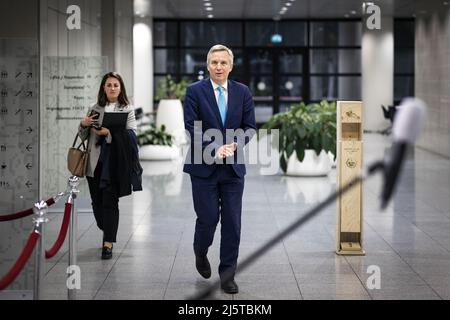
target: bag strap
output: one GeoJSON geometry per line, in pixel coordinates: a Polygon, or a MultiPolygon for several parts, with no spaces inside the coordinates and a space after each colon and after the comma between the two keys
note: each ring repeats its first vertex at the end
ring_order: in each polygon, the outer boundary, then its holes
{"type": "MultiPolygon", "coordinates": [[[[81,146],[83,146],[83,151],[88,151],[86,145],[84,144],[84,140],[81,139],[81,136],[80,138],[81,142],[80,143],[76,149],[80,149],[81,146]]],[[[76,133],[72,146],[73,149],[75,147],[77,138],[79,138],[79,137],[78,133],[76,133]]],[[[90,132],[87,139],[86,138],[87,142],[87,146],[89,147],[90,132]]]]}

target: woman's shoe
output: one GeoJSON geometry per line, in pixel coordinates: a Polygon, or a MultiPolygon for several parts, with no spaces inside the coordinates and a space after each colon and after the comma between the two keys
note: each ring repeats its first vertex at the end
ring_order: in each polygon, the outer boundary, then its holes
{"type": "Polygon", "coordinates": [[[112,247],[110,248],[106,246],[103,246],[102,251],[101,259],[104,260],[111,259],[112,257],[112,247]]]}

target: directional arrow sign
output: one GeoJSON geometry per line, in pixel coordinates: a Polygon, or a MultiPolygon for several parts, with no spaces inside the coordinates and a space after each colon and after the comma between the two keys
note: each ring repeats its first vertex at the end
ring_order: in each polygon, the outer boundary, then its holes
{"type": "Polygon", "coordinates": [[[32,184],[32,182],[31,184],[28,180],[25,184],[29,189],[30,187],[32,184]]]}
{"type": "Polygon", "coordinates": [[[30,144],[26,146],[26,149],[27,151],[31,151],[32,147],[30,144]]]}
{"type": "Polygon", "coordinates": [[[33,131],[31,127],[29,127],[25,130],[29,133],[31,133],[33,131]]]}
{"type": "Polygon", "coordinates": [[[28,169],[31,169],[32,167],[33,166],[29,163],[27,163],[25,167],[28,169]]]}

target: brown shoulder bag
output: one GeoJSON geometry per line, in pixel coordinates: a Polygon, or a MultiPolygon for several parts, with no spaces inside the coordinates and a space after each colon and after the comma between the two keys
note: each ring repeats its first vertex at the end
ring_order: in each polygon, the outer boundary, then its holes
{"type": "MultiPolygon", "coordinates": [[[[89,154],[88,150],[84,143],[84,141],[80,139],[81,141],[77,148],[76,146],[75,148],[77,139],[80,135],[76,134],[72,147],[69,148],[67,157],[68,169],[72,175],[79,177],[84,177],[86,174],[87,166],[88,162],[89,154]]],[[[87,144],[89,147],[89,139],[87,139],[87,144]]]]}

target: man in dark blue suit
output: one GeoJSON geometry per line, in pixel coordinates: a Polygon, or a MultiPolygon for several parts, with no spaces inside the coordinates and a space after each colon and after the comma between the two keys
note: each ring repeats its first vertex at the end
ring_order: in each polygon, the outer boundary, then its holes
{"type": "Polygon", "coordinates": [[[225,293],[238,293],[238,287],[234,279],[239,249],[241,225],[242,198],[244,189],[245,163],[243,153],[243,149],[256,131],[255,116],[253,98],[247,86],[228,79],[233,66],[233,54],[230,49],[222,45],[215,45],[209,51],[207,57],[207,67],[210,75],[209,79],[199,81],[189,86],[186,93],[184,108],[185,129],[189,132],[191,140],[191,147],[184,166],[184,172],[190,174],[191,179],[194,208],[197,216],[194,238],[194,251],[196,258],[196,267],[199,273],[205,278],[210,278],[211,270],[207,255],[208,249],[212,244],[217,224],[220,217],[221,225],[221,234],[219,274],[222,281],[221,286],[225,293]]]}

